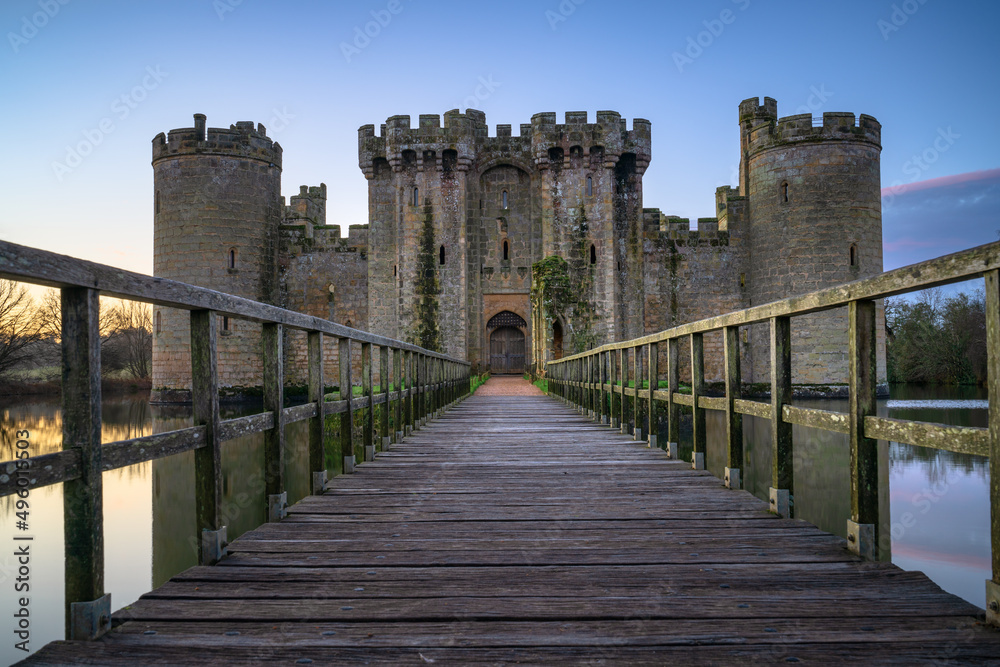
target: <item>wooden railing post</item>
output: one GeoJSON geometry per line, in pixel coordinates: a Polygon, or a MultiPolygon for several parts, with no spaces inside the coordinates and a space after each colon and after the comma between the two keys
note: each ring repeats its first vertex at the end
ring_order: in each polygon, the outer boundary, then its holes
{"type": "Polygon", "coordinates": [[[609,381],[608,361],[609,357],[607,352],[602,352],[598,354],[598,380],[599,384],[598,397],[598,413],[599,422],[603,425],[608,423],[609,408],[608,407],[608,394],[606,387],[609,381]]]}
{"type": "Polygon", "coordinates": [[[791,380],[792,374],[791,363],[790,318],[786,316],[770,318],[771,413],[772,455],[772,485],[769,489],[770,511],[782,517],[791,517],[793,512],[793,460],[792,425],[783,420],[783,407],[791,401],[791,380]]]}
{"type": "Polygon", "coordinates": [[[695,333],[690,335],[691,365],[693,412],[693,442],[692,465],[693,469],[702,470],[706,468],[705,456],[706,450],[706,410],[700,404],[700,400],[704,393],[704,356],[703,333],[695,333]]]}
{"type": "Polygon", "coordinates": [[[735,411],[735,401],[741,398],[741,365],[739,343],[739,326],[729,326],[724,328],[724,349],[726,406],[725,410],[727,447],[726,452],[727,463],[724,474],[724,482],[728,489],[742,489],[741,473],[743,466],[743,415],[735,411]]]}
{"type": "Polygon", "coordinates": [[[382,344],[379,348],[379,378],[380,392],[384,395],[385,399],[380,410],[379,429],[380,444],[382,451],[387,450],[390,445],[389,416],[391,407],[390,394],[390,389],[391,381],[389,373],[389,348],[382,344]]]}
{"type": "Polygon", "coordinates": [[[204,446],[194,450],[195,468],[196,533],[199,537],[199,564],[211,565],[219,561],[226,553],[226,527],[221,524],[221,508],[223,491],[221,461],[221,443],[218,439],[218,430],[221,420],[219,410],[217,358],[217,329],[218,315],[205,309],[190,312],[190,335],[192,378],[192,400],[193,424],[197,426],[203,425],[207,431],[204,446]]]}
{"type": "Polygon", "coordinates": [[[679,459],[679,452],[680,416],[679,405],[674,401],[674,396],[679,390],[679,342],[677,338],[669,338],[667,342],[668,378],[668,401],[667,405],[668,417],[668,435],[667,452],[669,458],[679,459]]]}
{"type": "Polygon", "coordinates": [[[344,474],[351,474],[355,472],[356,458],[354,451],[354,421],[351,340],[350,338],[340,338],[338,342],[339,386],[339,399],[347,401],[347,410],[340,414],[341,426],[340,430],[341,452],[344,474]]]}
{"type": "Polygon", "coordinates": [[[91,288],[62,288],[61,296],[62,398],[63,449],[76,449],[80,455],[80,477],[63,483],[66,629],[66,639],[96,639],[111,628],[110,594],[104,593],[104,560],[101,439],[102,435],[100,369],[99,292],[91,288]]]}
{"type": "Polygon", "coordinates": [[[657,417],[656,402],[654,398],[654,392],[658,390],[658,360],[658,344],[654,342],[649,344],[647,348],[647,372],[649,380],[649,393],[647,403],[647,425],[648,443],[649,447],[654,448],[658,446],[657,442],[658,436],[658,422],[657,417]]]}
{"type": "Polygon", "coordinates": [[[879,524],[878,499],[878,455],[877,440],[864,437],[864,421],[867,416],[876,415],[876,303],[870,300],[851,301],[848,307],[849,326],[848,345],[850,412],[849,423],[851,483],[851,518],[848,522],[848,545],[850,550],[868,560],[877,560],[879,524]]]}
{"type": "Polygon", "coordinates": [[[988,369],[987,374],[989,404],[990,478],[991,535],[992,557],[992,578],[986,581],[986,600],[987,620],[994,625],[1000,625],[1000,272],[993,270],[985,274],[985,285],[988,369]]]}
{"type": "Polygon", "coordinates": [[[589,354],[584,358],[586,383],[585,392],[585,396],[587,407],[587,414],[590,419],[594,419],[594,410],[595,406],[594,393],[594,384],[593,373],[594,369],[593,362],[593,356],[589,354]]]}
{"type": "Polygon", "coordinates": [[[404,436],[403,415],[403,397],[402,388],[404,375],[403,368],[403,354],[402,350],[398,348],[393,348],[393,370],[394,388],[396,392],[396,400],[393,405],[393,409],[394,421],[393,426],[395,443],[400,442],[404,436]]]}
{"type": "Polygon", "coordinates": [[[632,383],[636,392],[632,395],[632,435],[634,440],[642,440],[642,401],[639,400],[639,393],[642,389],[642,358],[641,347],[637,345],[631,349],[632,355],[632,383]]]}
{"type": "Polygon", "coordinates": [[[268,521],[279,521],[286,515],[287,499],[284,476],[285,448],[283,401],[284,374],[283,370],[283,328],[282,324],[264,323],[262,327],[263,361],[263,410],[273,412],[273,428],[264,432],[264,466],[266,493],[268,500],[268,521]]]}
{"type": "Polygon", "coordinates": [[[414,424],[414,397],[413,393],[414,377],[413,354],[411,351],[404,351],[404,359],[406,393],[404,435],[408,435],[412,432],[414,424]]]}
{"type": "Polygon", "coordinates": [[[620,371],[620,386],[619,423],[620,433],[626,434],[628,428],[627,415],[627,397],[625,391],[629,381],[629,377],[627,351],[623,348],[618,350],[618,359],[620,371]]]}
{"type": "Polygon", "coordinates": [[[619,428],[620,409],[619,400],[618,389],[620,350],[610,350],[609,354],[610,396],[610,413],[609,426],[614,429],[619,428]]]}
{"type": "Polygon", "coordinates": [[[324,436],[326,409],[323,362],[323,353],[324,337],[322,332],[310,331],[307,338],[308,356],[308,398],[316,405],[317,415],[309,422],[309,469],[312,473],[312,493],[318,495],[324,492],[328,474],[326,467],[324,436]]]}
{"type": "Polygon", "coordinates": [[[375,430],[374,417],[375,408],[373,386],[373,375],[372,343],[362,342],[361,348],[362,354],[362,396],[368,399],[368,407],[364,414],[362,425],[363,429],[362,442],[364,449],[365,462],[374,461],[375,455],[374,430],[375,430]]]}

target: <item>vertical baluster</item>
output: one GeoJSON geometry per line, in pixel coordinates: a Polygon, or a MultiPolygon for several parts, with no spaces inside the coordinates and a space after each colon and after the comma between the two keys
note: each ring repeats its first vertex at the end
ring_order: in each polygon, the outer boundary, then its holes
{"type": "Polygon", "coordinates": [[[406,389],[405,422],[404,429],[406,436],[412,432],[414,424],[414,393],[413,389],[414,381],[413,352],[407,350],[405,353],[405,359],[404,364],[406,375],[406,389]]]}
{"type": "Polygon", "coordinates": [[[668,376],[668,401],[667,405],[668,417],[668,439],[667,448],[668,458],[679,459],[679,430],[680,417],[679,406],[675,401],[675,395],[679,390],[679,342],[677,338],[670,338],[667,342],[668,376]]]}
{"type": "Polygon", "coordinates": [[[340,433],[343,474],[353,474],[355,470],[356,460],[354,449],[354,417],[351,342],[351,338],[340,338],[338,342],[339,381],[339,396],[341,400],[347,400],[346,411],[340,414],[341,426],[340,433]]]}
{"type": "Polygon", "coordinates": [[[990,472],[991,542],[992,548],[992,578],[986,581],[986,598],[987,620],[994,625],[1000,625],[1000,272],[994,270],[985,275],[986,316],[987,334],[987,373],[989,408],[990,472]]]}
{"type": "Polygon", "coordinates": [[[268,498],[268,520],[272,522],[281,520],[286,515],[287,499],[284,476],[285,448],[283,401],[284,376],[283,371],[283,325],[272,323],[265,323],[262,327],[263,361],[263,410],[273,412],[273,428],[264,432],[264,465],[266,494],[268,498]]]}
{"type": "Polygon", "coordinates": [[[362,394],[368,401],[368,407],[363,414],[363,433],[362,437],[364,449],[365,461],[373,461],[375,457],[374,428],[374,413],[375,409],[373,383],[372,343],[362,342],[361,348],[362,352],[362,394]]]}
{"type": "Polygon", "coordinates": [[[657,442],[658,436],[657,404],[654,398],[654,392],[658,390],[659,375],[658,370],[658,344],[654,342],[648,345],[647,350],[647,371],[649,387],[649,392],[647,404],[647,423],[648,443],[649,447],[654,448],[658,446],[657,442]]]}
{"type": "Polygon", "coordinates": [[[632,401],[632,431],[634,436],[634,440],[638,441],[643,440],[643,427],[641,418],[642,410],[642,402],[640,399],[642,389],[643,379],[642,373],[641,346],[631,347],[632,357],[632,372],[634,388],[634,395],[632,401]]]}
{"type": "Polygon", "coordinates": [[[66,628],[67,639],[95,639],[110,629],[110,594],[104,593],[104,558],[102,484],[99,294],[97,290],[73,287],[61,289],[63,449],[76,449],[80,456],[80,478],[63,483],[66,628]]]}
{"type": "Polygon", "coordinates": [[[772,485],[769,490],[770,509],[779,516],[786,517],[792,516],[793,492],[792,425],[783,420],[783,407],[791,401],[791,380],[790,317],[772,317],[770,326],[771,338],[771,420],[772,442],[772,485]]]}
{"type": "Polygon", "coordinates": [[[704,393],[704,350],[702,333],[690,334],[691,364],[693,411],[693,442],[692,467],[697,470],[705,470],[706,434],[706,411],[700,404],[700,400],[704,393]]]}
{"type": "Polygon", "coordinates": [[[393,351],[393,367],[394,389],[396,393],[396,399],[393,405],[393,409],[394,421],[393,425],[394,431],[394,442],[399,443],[404,436],[403,415],[403,398],[402,387],[404,374],[403,371],[403,351],[396,347],[393,351]]]}
{"type": "Polygon", "coordinates": [[[384,396],[384,400],[381,404],[379,424],[379,436],[382,451],[388,450],[390,444],[389,418],[390,410],[392,405],[390,401],[390,389],[391,379],[389,373],[389,348],[382,344],[379,348],[379,381],[380,393],[384,396]]]}
{"type": "Polygon", "coordinates": [[[600,352],[598,355],[598,380],[599,384],[598,397],[598,415],[599,421],[602,425],[608,423],[608,413],[606,384],[608,383],[607,352],[600,352]]]}
{"type": "Polygon", "coordinates": [[[628,364],[627,351],[624,349],[618,349],[618,362],[620,377],[620,398],[618,420],[619,429],[622,434],[627,433],[627,396],[625,391],[629,381],[628,364]]]}
{"type": "Polygon", "coordinates": [[[226,527],[221,525],[222,481],[221,458],[221,444],[218,440],[218,430],[220,421],[218,391],[217,350],[217,315],[210,311],[201,310],[190,312],[190,339],[191,347],[193,424],[206,426],[206,438],[204,446],[194,451],[195,465],[195,492],[197,531],[199,538],[199,564],[210,565],[220,560],[226,551],[226,527]]]}
{"type": "Polygon", "coordinates": [[[727,444],[726,453],[727,463],[724,475],[725,486],[731,489],[741,489],[741,473],[743,465],[743,455],[742,414],[735,411],[735,401],[741,398],[741,375],[739,341],[739,326],[729,326],[724,328],[725,392],[726,390],[726,436],[727,444]]]}
{"type": "Polygon", "coordinates": [[[327,476],[324,441],[324,431],[326,410],[323,361],[323,353],[324,337],[322,332],[312,331],[308,333],[307,345],[308,349],[308,386],[309,400],[316,405],[317,415],[309,422],[309,469],[312,473],[312,494],[322,494],[325,488],[327,476]]]}
{"type": "Polygon", "coordinates": [[[620,350],[611,350],[609,353],[610,394],[610,417],[609,426],[614,429],[619,428],[620,409],[618,406],[618,398],[617,394],[618,388],[618,361],[620,357],[620,350]]]}
{"type": "Polygon", "coordinates": [[[850,409],[851,518],[848,522],[848,545],[851,551],[869,560],[877,560],[879,527],[878,504],[878,453],[877,440],[864,437],[864,418],[876,414],[876,303],[870,300],[851,301],[848,306],[849,330],[848,336],[850,409]]]}

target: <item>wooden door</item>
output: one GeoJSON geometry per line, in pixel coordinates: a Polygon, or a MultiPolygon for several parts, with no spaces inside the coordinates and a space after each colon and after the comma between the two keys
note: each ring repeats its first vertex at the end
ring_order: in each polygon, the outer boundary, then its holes
{"type": "Polygon", "coordinates": [[[520,374],[524,373],[525,355],[525,336],[520,330],[514,327],[500,327],[493,331],[490,338],[490,346],[491,356],[490,371],[495,374],[520,374]]]}

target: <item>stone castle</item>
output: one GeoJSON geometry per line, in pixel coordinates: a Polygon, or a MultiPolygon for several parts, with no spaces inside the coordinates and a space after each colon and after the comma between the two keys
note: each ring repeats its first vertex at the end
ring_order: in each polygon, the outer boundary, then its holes
{"type": "MultiPolygon", "coordinates": [[[[692,321],[881,273],[880,125],[872,116],[836,113],[778,118],[776,101],[751,98],[739,104],[740,152],[739,185],[715,190],[716,217],[698,219],[695,231],[686,220],[643,206],[642,176],[651,160],[651,124],[635,118],[631,131],[617,112],[600,111],[591,123],[586,112],[568,112],[560,125],[554,113],[538,113],[513,136],[511,125],[499,125],[491,137],[482,111],[421,116],[415,128],[407,115],[390,117],[378,130],[371,124],[359,129],[359,165],[369,184],[369,225],[351,225],[346,235],[326,221],[326,186],[304,187],[286,203],[281,195],[282,150],[260,125],[241,121],[227,129],[207,128],[205,115],[195,115],[195,125],[154,137],[154,274],[277,305],[439,350],[495,372],[542,370],[545,361],[607,342],[635,337],[692,321]]],[[[793,371],[796,384],[825,384],[846,382],[846,314],[837,311],[793,319],[793,371]]],[[[159,307],[154,315],[153,400],[184,400],[190,384],[186,313],[159,307]]],[[[247,387],[261,384],[259,325],[222,319],[219,329],[220,374],[224,386],[247,387]]],[[[759,382],[769,378],[767,327],[747,327],[741,334],[744,381],[759,382]]],[[[286,333],[286,377],[290,383],[305,383],[305,344],[286,333]]],[[[721,378],[721,339],[706,336],[706,375],[721,378]]]]}

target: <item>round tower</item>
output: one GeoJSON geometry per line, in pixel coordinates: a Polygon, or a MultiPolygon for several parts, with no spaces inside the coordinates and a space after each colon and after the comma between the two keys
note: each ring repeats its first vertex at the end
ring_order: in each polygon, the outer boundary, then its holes
{"type": "MultiPolygon", "coordinates": [[[[240,121],[226,129],[206,127],[206,116],[194,114],[194,127],[170,130],[168,137],[161,133],[152,140],[152,163],[154,174],[154,276],[185,282],[266,303],[277,302],[277,237],[282,208],[280,189],[282,148],[268,137],[263,125],[240,121]]],[[[154,312],[152,402],[174,402],[190,400],[189,312],[157,307],[154,312]]],[[[219,381],[222,387],[256,386],[261,384],[260,325],[222,318],[218,324],[219,381]]]]}
{"type": "MultiPolygon", "coordinates": [[[[766,97],[762,105],[753,97],[740,104],[741,148],[741,194],[748,196],[750,221],[748,289],[753,306],[876,275],[883,271],[882,256],[880,177],[881,125],[871,116],[861,115],[857,122],[853,113],[824,113],[821,122],[807,113],[778,119],[776,101],[766,97]]],[[[846,309],[792,319],[793,383],[824,384],[847,382],[846,309]]],[[[753,347],[754,382],[767,379],[769,336],[763,331],[754,331],[753,347]]],[[[880,345],[880,378],[884,378],[884,346],[880,345]]]]}

